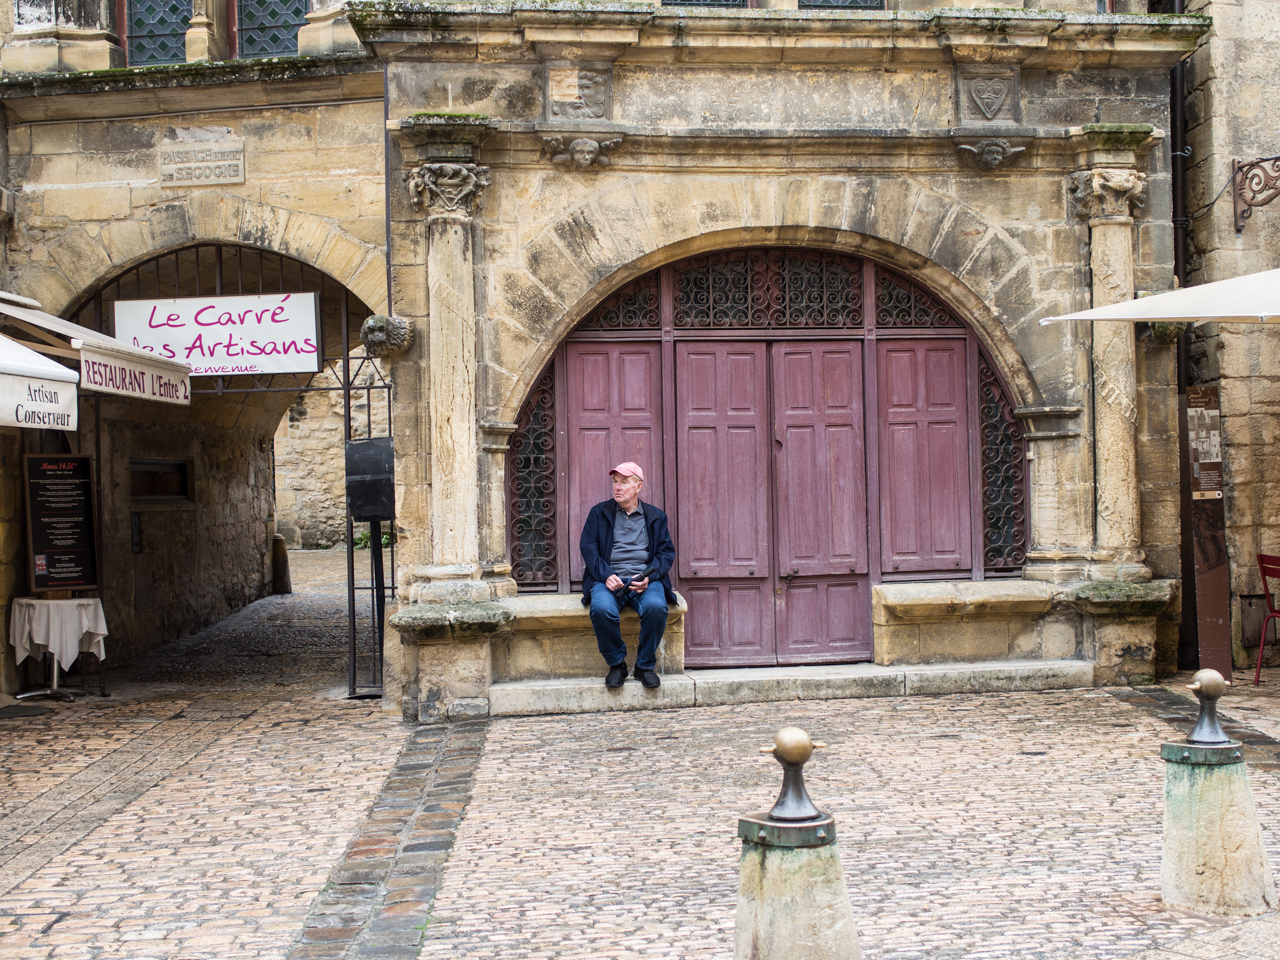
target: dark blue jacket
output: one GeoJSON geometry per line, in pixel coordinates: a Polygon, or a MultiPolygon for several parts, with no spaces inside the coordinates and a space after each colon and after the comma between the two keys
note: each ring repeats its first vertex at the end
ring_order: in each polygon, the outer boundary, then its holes
{"type": "MultiPolygon", "coordinates": [[[[589,605],[592,587],[597,582],[603,583],[615,572],[609,564],[614,542],[614,521],[619,508],[615,500],[609,499],[593,506],[586,519],[580,541],[580,548],[584,563],[583,582],[583,605],[589,605]]],[[[675,557],[674,545],[669,532],[667,516],[662,510],[642,501],[649,544],[649,563],[655,567],[656,577],[662,584],[668,604],[677,603],[670,583],[669,572],[675,557]]]]}

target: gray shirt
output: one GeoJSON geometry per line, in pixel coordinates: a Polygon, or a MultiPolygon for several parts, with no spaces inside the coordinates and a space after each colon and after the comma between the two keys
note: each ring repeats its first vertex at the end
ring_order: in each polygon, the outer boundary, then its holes
{"type": "Polygon", "coordinates": [[[648,564],[649,542],[643,506],[638,504],[637,509],[629,515],[621,508],[616,511],[614,522],[614,543],[609,561],[610,565],[618,576],[626,583],[639,576],[648,564]]]}

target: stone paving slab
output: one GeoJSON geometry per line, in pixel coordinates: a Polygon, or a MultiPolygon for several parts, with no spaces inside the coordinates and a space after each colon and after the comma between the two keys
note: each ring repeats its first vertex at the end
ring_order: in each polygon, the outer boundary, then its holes
{"type": "MultiPolygon", "coordinates": [[[[839,843],[867,960],[1022,960],[1028,958],[1167,960],[1171,957],[1280,959],[1270,922],[1207,918],[1164,909],[1159,897],[1163,767],[1158,746],[1180,732],[1158,715],[1167,705],[1141,709],[1103,690],[748,704],[649,712],[494,719],[420,954],[423,960],[477,958],[730,958],[737,868],[736,816],[771,804],[780,780],[777,762],[756,752],[780,725],[795,723],[829,744],[806,773],[814,797],[837,818],[839,843]]],[[[1273,867],[1280,875],[1280,773],[1251,761],[1250,777],[1273,867]]],[[[1262,710],[1280,720],[1279,700],[1262,710]]]]}

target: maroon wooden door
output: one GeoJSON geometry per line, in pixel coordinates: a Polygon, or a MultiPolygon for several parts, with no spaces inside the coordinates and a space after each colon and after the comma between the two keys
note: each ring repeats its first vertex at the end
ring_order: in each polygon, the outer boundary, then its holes
{"type": "Polygon", "coordinates": [[[957,339],[879,340],[877,370],[881,439],[880,456],[881,568],[884,572],[958,572],[972,567],[967,388],[965,341],[957,339]]]}
{"type": "Polygon", "coordinates": [[[834,662],[871,658],[872,650],[869,591],[864,419],[861,342],[799,341],[772,345],[777,583],[775,590],[778,661],[783,663],[834,662]]]}
{"type": "Polygon", "coordinates": [[[570,574],[573,581],[582,580],[583,563],[578,543],[587,514],[593,505],[612,496],[609,469],[628,459],[643,467],[646,479],[641,499],[664,508],[661,424],[661,371],[659,343],[577,343],[567,346],[568,447],[573,453],[568,459],[568,501],[570,574]]]}
{"type": "Polygon", "coordinates": [[[690,608],[685,621],[685,653],[688,666],[776,664],[770,535],[768,377],[764,343],[676,343],[677,496],[679,529],[678,574],[690,608]]]}

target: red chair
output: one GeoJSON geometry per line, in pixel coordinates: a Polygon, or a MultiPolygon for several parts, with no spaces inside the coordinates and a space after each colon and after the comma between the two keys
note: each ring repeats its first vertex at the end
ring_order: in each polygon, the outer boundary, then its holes
{"type": "MultiPolygon", "coordinates": [[[[1263,583],[1265,597],[1268,611],[1263,623],[1259,640],[1259,653],[1255,675],[1254,685],[1259,686],[1264,646],[1268,623],[1273,619],[1280,621],[1280,611],[1276,608],[1271,588],[1268,583],[1268,577],[1280,580],[1280,557],[1258,553],[1257,559],[1263,583]]],[[[1276,642],[1280,642],[1280,627],[1278,627],[1276,642]]]]}

